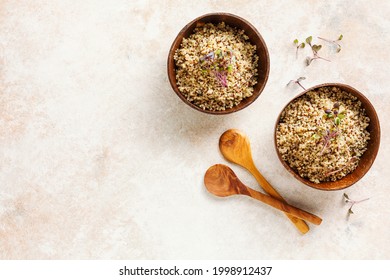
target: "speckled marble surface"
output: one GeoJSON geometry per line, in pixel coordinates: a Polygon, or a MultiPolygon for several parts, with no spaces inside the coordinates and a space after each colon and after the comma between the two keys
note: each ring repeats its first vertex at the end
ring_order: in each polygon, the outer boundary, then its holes
{"type": "MultiPolygon", "coordinates": [[[[390,100],[389,89],[390,1],[195,1],[42,1],[15,1],[1,0],[0,9],[0,259],[390,259],[390,207],[389,192],[390,172],[386,171],[389,160],[390,100]],[[278,161],[273,144],[273,129],[276,117],[285,104],[301,90],[297,87],[285,88],[286,82],[305,75],[304,85],[308,87],[325,82],[347,83],[363,92],[375,106],[381,122],[382,136],[379,154],[369,173],[358,183],[345,191],[354,199],[371,198],[354,207],[355,214],[347,220],[347,206],[342,199],[343,192],[324,192],[308,188],[295,180],[278,161]],[[259,99],[245,110],[226,116],[211,116],[200,113],[183,104],[170,87],[166,73],[166,59],[169,48],[176,35],[185,24],[201,14],[219,11],[230,12],[245,18],[259,30],[268,45],[271,61],[271,69],[268,84],[259,99]],[[281,213],[245,197],[218,199],[208,194],[203,185],[203,173],[213,163],[226,163],[218,151],[218,138],[227,128],[240,128],[250,136],[255,163],[266,177],[291,204],[320,215],[324,220],[321,226],[312,226],[309,234],[301,235],[281,213]],[[309,35],[337,38],[340,33],[344,35],[342,51],[337,55],[328,47],[322,52],[333,62],[317,61],[305,68],[303,61],[308,50],[301,51],[297,60],[291,42],[296,38],[303,39],[309,35]]],[[[255,180],[242,168],[229,164],[246,184],[258,189],[255,180]]]]}

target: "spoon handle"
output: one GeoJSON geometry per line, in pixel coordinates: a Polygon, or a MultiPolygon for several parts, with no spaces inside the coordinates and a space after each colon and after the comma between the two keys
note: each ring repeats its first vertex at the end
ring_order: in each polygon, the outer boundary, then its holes
{"type": "Polygon", "coordinates": [[[269,205],[290,215],[298,218],[303,219],[316,225],[317,225],[321,224],[322,220],[321,218],[315,215],[295,207],[288,204],[277,199],[259,192],[248,187],[247,188],[248,192],[244,194],[247,195],[264,203],[269,205]]]}
{"type": "MultiPolygon", "coordinates": [[[[267,193],[271,196],[281,201],[282,202],[287,203],[285,199],[274,189],[262,175],[253,163],[246,169],[255,177],[255,178],[259,184],[264,190],[267,193]]],[[[299,231],[304,234],[308,232],[309,231],[309,227],[304,220],[298,218],[291,215],[287,213],[285,213],[287,217],[291,220],[299,231]]]]}

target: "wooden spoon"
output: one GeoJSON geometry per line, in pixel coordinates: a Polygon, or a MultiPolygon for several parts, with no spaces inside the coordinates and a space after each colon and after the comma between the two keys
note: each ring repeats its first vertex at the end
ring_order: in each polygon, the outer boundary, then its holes
{"type": "Polygon", "coordinates": [[[227,165],[217,164],[208,169],[204,177],[204,183],[209,192],[217,196],[224,197],[239,194],[249,196],[295,217],[300,218],[317,225],[321,224],[322,219],[310,213],[290,205],[277,199],[254,190],[246,186],[241,182],[233,171],[227,165]]]}
{"type": "MultiPolygon", "coordinates": [[[[229,129],[220,136],[219,143],[219,147],[222,154],[228,161],[235,163],[247,169],[256,179],[259,184],[264,190],[267,193],[271,196],[281,201],[287,203],[278,192],[269,184],[256,167],[252,158],[250,143],[248,138],[245,134],[240,131],[236,129],[229,129]]],[[[292,221],[299,231],[304,234],[309,231],[309,226],[302,220],[292,216],[288,214],[286,214],[288,218],[292,221]]]]}

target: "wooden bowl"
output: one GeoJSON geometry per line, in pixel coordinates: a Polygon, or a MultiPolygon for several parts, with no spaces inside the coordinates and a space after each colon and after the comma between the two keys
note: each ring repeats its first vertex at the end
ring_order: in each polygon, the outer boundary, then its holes
{"type": "Polygon", "coordinates": [[[268,50],[262,37],[255,27],[244,19],[232,14],[226,13],[211,13],[198,17],[189,23],[179,32],[170,49],[168,57],[167,66],[169,81],[173,89],[179,98],[185,103],[191,107],[201,112],[218,115],[228,114],[241,110],[251,104],[259,97],[265,86],[269,76],[270,62],[268,50]],[[204,24],[205,23],[212,23],[216,24],[221,22],[224,22],[228,25],[245,31],[245,33],[249,38],[249,42],[250,42],[257,47],[256,52],[259,58],[258,65],[258,79],[257,83],[254,87],[253,95],[243,100],[237,105],[229,109],[222,111],[216,111],[204,110],[190,102],[186,98],[179,90],[176,81],[176,68],[174,58],[175,51],[179,48],[183,38],[186,38],[191,35],[196,27],[204,24]]]}
{"type": "Polygon", "coordinates": [[[360,180],[368,171],[371,167],[377,155],[380,144],[380,126],[377,114],[373,106],[365,96],[353,87],[344,84],[332,83],[324,83],[326,84],[321,84],[308,89],[303,92],[290,101],[283,109],[279,115],[275,125],[274,138],[275,148],[279,158],[284,167],[297,179],[301,182],[311,187],[321,190],[340,190],[351,186],[360,180]],[[314,183],[305,178],[303,178],[292,168],[283,159],[277,148],[276,131],[282,113],[289,104],[301,96],[310,91],[323,87],[330,87],[335,86],[357,97],[361,101],[362,105],[366,112],[366,114],[370,119],[370,123],[367,129],[370,133],[370,139],[368,143],[367,149],[362,156],[356,169],[344,177],[336,181],[330,182],[326,182],[314,183]]]}

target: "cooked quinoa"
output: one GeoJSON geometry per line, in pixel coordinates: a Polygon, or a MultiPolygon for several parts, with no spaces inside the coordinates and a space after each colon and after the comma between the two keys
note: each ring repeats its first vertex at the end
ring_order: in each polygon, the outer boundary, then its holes
{"type": "Polygon", "coordinates": [[[181,45],[176,51],[174,57],[176,68],[176,77],[178,88],[183,95],[192,103],[204,110],[217,111],[225,110],[237,105],[244,99],[253,95],[253,87],[257,82],[257,75],[258,57],[256,54],[256,46],[251,44],[248,37],[243,30],[238,30],[222,22],[216,25],[208,23],[196,28],[193,33],[187,38],[183,38],[181,45]]]}
{"type": "Polygon", "coordinates": [[[366,150],[370,134],[366,129],[370,121],[361,105],[360,101],[353,95],[344,91],[337,87],[323,87],[308,92],[296,99],[285,108],[281,115],[276,133],[276,139],[278,150],[283,160],[301,176],[315,183],[338,180],[345,176],[356,168],[361,157],[366,150]]]}

